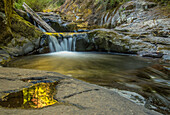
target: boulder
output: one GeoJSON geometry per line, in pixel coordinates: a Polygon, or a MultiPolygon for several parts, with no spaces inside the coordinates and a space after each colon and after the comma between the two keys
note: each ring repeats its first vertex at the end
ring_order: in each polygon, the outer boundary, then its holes
{"type": "Polygon", "coordinates": [[[143,57],[147,57],[158,58],[162,58],[163,54],[164,53],[158,52],[147,52],[141,51],[143,52],[138,52],[139,55],[143,57]]]}
{"type": "Polygon", "coordinates": [[[41,12],[37,13],[41,16],[44,21],[46,21],[46,23],[48,23],[55,31],[60,32],[70,32],[77,31],[78,29],[77,24],[73,22],[68,22],[64,21],[64,19],[59,15],[52,12],[48,13],[44,13],[41,12]]]}
{"type": "Polygon", "coordinates": [[[122,35],[117,32],[113,30],[107,29],[98,29],[88,32],[89,39],[93,42],[98,50],[105,51],[117,52],[128,53],[136,53],[140,51],[155,51],[155,47],[156,48],[154,45],[147,42],[143,42],[142,40],[133,40],[131,37],[122,35]]]}

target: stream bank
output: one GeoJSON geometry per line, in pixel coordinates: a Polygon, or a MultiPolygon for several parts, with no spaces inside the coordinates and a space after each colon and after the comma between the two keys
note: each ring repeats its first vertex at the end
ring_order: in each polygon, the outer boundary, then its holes
{"type": "MultiPolygon", "coordinates": [[[[16,107],[18,108],[13,107],[13,109],[5,108],[0,107],[0,111],[2,115],[9,114],[20,114],[24,113],[24,115],[37,114],[49,114],[53,115],[57,114],[68,115],[76,115],[81,114],[85,115],[90,114],[90,115],[95,114],[117,114],[122,115],[126,114],[131,115],[135,114],[142,115],[149,115],[147,114],[159,115],[159,113],[149,110],[130,101],[122,97],[116,93],[107,89],[94,85],[77,80],[54,72],[42,71],[24,69],[10,68],[0,68],[0,83],[1,81],[0,90],[0,96],[8,95],[10,93],[20,91],[24,88],[26,89],[27,88],[34,85],[30,82],[32,81],[36,82],[41,81],[60,81],[58,85],[56,86],[57,92],[54,96],[54,98],[58,100],[60,102],[50,106],[46,107],[42,109],[25,109],[19,108],[20,106],[16,107]],[[25,82],[21,79],[28,79],[28,82],[25,82]]],[[[23,99],[29,100],[29,98],[25,97],[21,97],[21,104],[23,99]]],[[[37,99],[41,100],[41,97],[37,99]]],[[[1,102],[3,100],[1,99],[0,99],[1,102]]],[[[31,90],[30,93],[32,93],[31,90]]]]}

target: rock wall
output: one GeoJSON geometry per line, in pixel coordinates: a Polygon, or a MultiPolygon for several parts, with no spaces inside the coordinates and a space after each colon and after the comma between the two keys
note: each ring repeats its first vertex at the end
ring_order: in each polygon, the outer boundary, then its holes
{"type": "Polygon", "coordinates": [[[113,10],[118,8],[123,0],[118,0],[121,2],[115,1],[112,5],[111,0],[104,1],[102,0],[66,0],[64,4],[56,11],[58,11],[62,14],[65,14],[62,16],[65,16],[67,20],[75,22],[78,24],[79,28],[86,28],[88,27],[93,28],[97,28],[101,19],[102,14],[108,12],[108,10],[114,11],[113,10]]]}
{"type": "MultiPolygon", "coordinates": [[[[59,11],[63,16],[65,16],[67,20],[75,22],[79,24],[79,27],[97,28],[102,27],[112,28],[116,26],[123,24],[121,23],[126,23],[134,20],[137,18],[138,18],[136,14],[140,14],[140,11],[148,11],[158,5],[158,3],[148,1],[155,1],[153,0],[120,0],[116,1],[116,0],[112,3],[112,0],[102,1],[104,0],[85,0],[87,1],[81,0],[66,0],[64,4],[58,9],[55,11],[59,11]]],[[[164,0],[167,6],[170,2],[166,2],[166,0],[164,0]]],[[[157,10],[157,13],[161,13],[161,11],[157,10]]],[[[168,14],[170,12],[167,12],[167,16],[168,14]]],[[[160,6],[163,7],[167,7],[165,6],[160,6]]],[[[165,10],[164,8],[164,12],[166,12],[165,10]]],[[[168,8],[167,11],[169,10],[168,8]]]]}
{"type": "MultiPolygon", "coordinates": [[[[152,0],[132,0],[128,2],[117,3],[116,6],[108,7],[104,4],[97,4],[99,3],[94,1],[96,0],[80,1],[76,0],[71,2],[66,1],[60,9],[59,9],[62,15],[66,14],[66,18],[69,20],[73,20],[73,22],[78,23],[78,27],[81,28],[91,29],[98,28],[103,28],[114,29],[110,30],[104,29],[91,31],[89,34],[91,39],[95,42],[96,46],[93,46],[93,49],[99,49],[102,51],[110,51],[130,53],[137,53],[142,56],[162,57],[166,60],[170,60],[170,32],[169,28],[170,24],[170,10],[168,6],[161,6],[154,2],[149,2],[152,0]],[[115,33],[117,34],[115,37],[115,33]]],[[[91,47],[92,50],[92,46],[91,47]]]]}

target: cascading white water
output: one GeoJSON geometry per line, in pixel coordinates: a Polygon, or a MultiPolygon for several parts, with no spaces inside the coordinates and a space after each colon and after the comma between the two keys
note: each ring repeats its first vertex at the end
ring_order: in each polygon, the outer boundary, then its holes
{"type": "MultiPolygon", "coordinates": [[[[59,42],[57,38],[53,36],[49,36],[49,46],[50,52],[54,52],[65,51],[75,51],[76,47],[76,39],[71,37],[69,38],[65,38],[61,41],[59,42]]],[[[42,32],[48,32],[44,29],[38,24],[33,20],[33,24],[39,28],[42,32]]],[[[31,17],[29,13],[27,13],[27,15],[31,20],[31,17]]]]}
{"type": "Polygon", "coordinates": [[[76,47],[76,39],[71,37],[69,38],[65,38],[61,41],[59,42],[57,38],[53,36],[49,36],[49,47],[51,52],[67,51],[75,51],[76,47]]]}
{"type": "Polygon", "coordinates": [[[72,49],[72,45],[73,39],[72,38],[68,38],[68,51],[71,51],[72,49]]]}
{"type": "MultiPolygon", "coordinates": [[[[39,24],[38,27],[42,32],[48,32],[44,29],[43,29],[39,24]]],[[[34,20],[34,22],[35,22],[35,21],[34,20]]]]}
{"type": "Polygon", "coordinates": [[[73,39],[73,43],[72,41],[73,45],[72,50],[75,51],[76,49],[76,39],[73,39]]]}
{"type": "Polygon", "coordinates": [[[48,32],[46,30],[41,27],[38,23],[35,22],[37,21],[34,21],[29,13],[27,13],[27,15],[32,22],[33,20],[33,25],[37,26],[42,32],[48,32]]]}

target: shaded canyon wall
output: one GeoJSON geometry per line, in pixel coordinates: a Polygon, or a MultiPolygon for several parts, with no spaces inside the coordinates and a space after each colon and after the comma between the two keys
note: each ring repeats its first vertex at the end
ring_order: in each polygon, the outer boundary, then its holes
{"type": "Polygon", "coordinates": [[[37,28],[33,25],[25,20],[16,13],[13,9],[13,0],[0,0],[0,62],[2,62],[9,59],[14,56],[25,55],[39,47],[39,40],[43,33],[37,28]]]}

